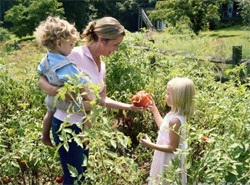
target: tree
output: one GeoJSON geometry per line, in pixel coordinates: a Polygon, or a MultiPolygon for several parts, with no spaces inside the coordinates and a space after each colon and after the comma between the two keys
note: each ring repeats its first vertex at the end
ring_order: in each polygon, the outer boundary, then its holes
{"type": "Polygon", "coordinates": [[[243,23],[247,24],[245,25],[250,25],[250,0],[236,0],[237,4],[238,3],[240,15],[242,18],[243,19],[243,23]]]}
{"type": "Polygon", "coordinates": [[[63,5],[64,10],[65,12],[65,16],[69,22],[73,22],[79,32],[83,31],[89,21],[96,18],[97,16],[97,12],[100,11],[96,9],[95,4],[97,1],[90,0],[72,1],[59,0],[63,5]]]}
{"type": "Polygon", "coordinates": [[[29,0],[18,0],[18,4],[14,6],[6,12],[5,16],[4,17],[4,21],[9,22],[13,25],[12,26],[10,30],[19,37],[25,36],[27,35],[31,35],[40,22],[46,19],[46,17],[50,15],[57,16],[62,16],[64,15],[64,11],[62,7],[62,3],[61,3],[56,0],[41,0],[37,1],[29,0]]]}
{"type": "Polygon", "coordinates": [[[227,2],[229,0],[173,0],[160,0],[162,1],[157,1],[156,6],[155,5],[156,10],[151,12],[149,17],[153,20],[165,20],[167,24],[173,26],[177,26],[179,22],[183,22],[184,19],[186,23],[197,35],[200,30],[202,30],[209,29],[212,23],[213,23],[220,20],[219,9],[222,4],[227,2]]]}

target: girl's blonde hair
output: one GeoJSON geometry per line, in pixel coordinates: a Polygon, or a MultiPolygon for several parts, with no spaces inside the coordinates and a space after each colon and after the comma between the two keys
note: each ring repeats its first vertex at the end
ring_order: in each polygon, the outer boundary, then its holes
{"type": "Polygon", "coordinates": [[[60,17],[54,17],[50,16],[44,21],[42,21],[36,29],[34,33],[35,37],[36,37],[37,43],[49,49],[54,49],[56,45],[56,41],[63,39],[69,41],[71,40],[76,41],[79,39],[79,33],[73,24],[71,24],[67,21],[59,18],[60,17]]]}
{"type": "Polygon", "coordinates": [[[185,116],[192,115],[194,110],[194,100],[195,90],[195,86],[192,80],[188,78],[184,77],[184,78],[177,77],[172,79],[167,83],[167,87],[171,89],[172,91],[172,103],[171,112],[172,112],[185,116]]]}
{"type": "Polygon", "coordinates": [[[120,37],[121,36],[125,36],[125,29],[119,22],[119,21],[112,17],[104,17],[96,21],[93,21],[89,22],[89,23],[85,29],[82,34],[83,40],[87,45],[91,45],[90,44],[97,41],[99,37],[100,37],[107,40],[114,40],[120,37]]]}

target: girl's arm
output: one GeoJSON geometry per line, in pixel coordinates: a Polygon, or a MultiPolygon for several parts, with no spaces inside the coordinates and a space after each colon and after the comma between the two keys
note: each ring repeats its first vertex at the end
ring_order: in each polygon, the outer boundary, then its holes
{"type": "Polygon", "coordinates": [[[158,108],[156,106],[154,101],[152,99],[152,108],[150,109],[153,114],[155,121],[158,127],[159,129],[163,121],[163,119],[159,112],[158,108]]]}
{"type": "Polygon", "coordinates": [[[170,129],[169,134],[170,144],[168,145],[163,145],[152,143],[148,137],[144,138],[146,139],[141,139],[140,142],[143,146],[153,149],[158,150],[163,152],[172,153],[178,148],[180,139],[179,132],[181,125],[180,120],[176,118],[175,118],[171,120],[169,124],[170,129]]]}

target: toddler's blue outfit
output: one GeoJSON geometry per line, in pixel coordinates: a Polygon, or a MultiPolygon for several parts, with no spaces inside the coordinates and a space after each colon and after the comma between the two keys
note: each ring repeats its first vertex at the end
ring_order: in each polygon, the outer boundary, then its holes
{"type": "MultiPolygon", "coordinates": [[[[72,60],[69,60],[67,57],[60,54],[56,54],[49,52],[42,60],[38,66],[38,73],[46,76],[50,84],[57,86],[61,86],[69,80],[67,76],[75,77],[81,73],[76,67],[72,60]]],[[[60,147],[59,151],[60,160],[63,168],[64,173],[64,177],[63,184],[66,185],[73,185],[75,178],[71,177],[67,164],[74,166],[77,170],[79,174],[84,174],[87,168],[86,166],[82,166],[84,160],[83,156],[86,156],[88,159],[89,150],[80,146],[74,141],[68,143],[69,147],[69,152],[64,147],[60,147]],[[70,156],[76,156],[73,158],[70,156]],[[77,153],[77,155],[74,154],[77,153]]],[[[76,111],[80,110],[81,102],[77,104],[73,103],[65,102],[59,99],[54,104],[54,96],[47,95],[45,101],[48,111],[55,111],[55,107],[58,109],[65,111],[70,110],[76,111]]],[[[62,142],[59,138],[60,133],[58,131],[62,122],[54,117],[52,121],[52,132],[54,140],[57,146],[62,142]]],[[[73,133],[77,134],[81,132],[81,129],[75,124],[71,124],[73,125],[67,127],[67,129],[71,129],[73,133]]],[[[79,78],[79,83],[85,84],[89,82],[86,78],[79,78]]],[[[84,176],[79,180],[84,181],[84,176]]],[[[80,97],[78,101],[81,101],[80,97]]]]}
{"type": "MultiPolygon", "coordinates": [[[[72,60],[69,60],[67,57],[60,54],[57,54],[49,52],[47,54],[42,60],[38,66],[38,73],[46,76],[50,84],[57,86],[63,86],[64,83],[68,81],[68,77],[66,76],[72,76],[72,77],[80,74],[81,73],[76,67],[72,60]]],[[[48,111],[55,111],[55,107],[61,110],[66,111],[70,108],[72,109],[70,110],[76,111],[80,110],[81,102],[77,105],[73,103],[63,101],[59,99],[58,99],[55,104],[54,100],[54,96],[47,95],[45,101],[48,111]]],[[[79,78],[79,83],[85,84],[89,81],[88,80],[83,78],[79,78]]],[[[81,98],[78,100],[81,101],[81,98]]]]}

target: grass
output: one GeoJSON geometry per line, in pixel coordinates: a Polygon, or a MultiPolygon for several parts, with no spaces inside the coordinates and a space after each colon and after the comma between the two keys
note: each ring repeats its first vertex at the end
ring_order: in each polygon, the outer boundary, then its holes
{"type": "Polygon", "coordinates": [[[15,79],[18,81],[22,81],[31,78],[35,75],[37,75],[36,70],[37,70],[37,66],[40,61],[44,55],[46,51],[43,51],[36,46],[35,41],[25,41],[27,42],[23,42],[18,45],[18,48],[12,49],[12,51],[10,52],[3,52],[0,56],[1,57],[2,57],[10,75],[15,79]]]}
{"type": "Polygon", "coordinates": [[[207,56],[212,56],[222,58],[232,58],[232,50],[233,46],[242,46],[242,59],[250,59],[250,52],[249,48],[250,44],[250,31],[249,27],[237,26],[233,26],[235,27],[231,27],[223,29],[210,31],[206,31],[202,32],[197,36],[193,34],[179,35],[181,34],[175,35],[169,34],[168,30],[158,33],[154,32],[152,37],[154,38],[156,45],[160,49],[165,50],[169,50],[179,52],[183,52],[188,54],[192,56],[196,56],[198,58],[203,58],[207,56]]]}
{"type": "MultiPolygon", "coordinates": [[[[161,50],[168,51],[181,52],[192,57],[200,58],[202,59],[207,57],[205,56],[212,56],[222,58],[232,58],[232,46],[242,46],[242,59],[250,59],[250,52],[249,48],[250,44],[250,27],[235,26],[227,28],[218,30],[202,32],[197,36],[193,34],[181,34],[175,35],[169,34],[167,30],[163,32],[155,32],[151,33],[146,37],[152,37],[155,41],[155,46],[161,50]]],[[[24,80],[31,77],[30,75],[36,75],[36,70],[38,62],[41,60],[46,51],[41,49],[38,49],[35,43],[35,40],[31,41],[27,41],[19,43],[19,49],[17,48],[13,49],[10,53],[6,54],[1,52],[0,57],[4,58],[4,62],[8,69],[10,74],[14,77],[19,80],[24,80]]],[[[0,47],[1,51],[4,51],[4,43],[0,43],[0,47]]],[[[131,33],[132,36],[135,33],[131,33]]]]}

